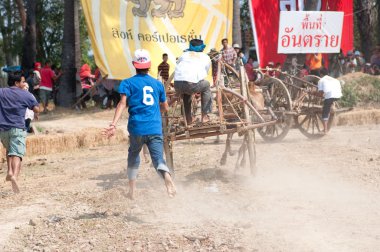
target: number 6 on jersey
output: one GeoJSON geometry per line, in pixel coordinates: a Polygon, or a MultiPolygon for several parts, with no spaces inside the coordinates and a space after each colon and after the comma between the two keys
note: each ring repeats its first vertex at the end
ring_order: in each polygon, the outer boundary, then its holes
{"type": "Polygon", "coordinates": [[[145,86],[143,89],[143,103],[148,106],[152,106],[154,103],[154,99],[151,93],[153,93],[153,88],[149,86],[145,86]]]}

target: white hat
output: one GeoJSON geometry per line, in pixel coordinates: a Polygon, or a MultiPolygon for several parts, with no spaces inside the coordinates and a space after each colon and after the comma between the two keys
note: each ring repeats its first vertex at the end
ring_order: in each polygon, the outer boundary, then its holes
{"type": "Polygon", "coordinates": [[[151,67],[151,60],[150,55],[148,51],[144,49],[137,49],[134,54],[133,60],[133,64],[136,69],[147,69],[151,67]]]}
{"type": "Polygon", "coordinates": [[[354,55],[356,56],[360,56],[361,55],[360,51],[356,50],[358,51],[355,51],[354,55]]]}
{"type": "Polygon", "coordinates": [[[240,50],[240,45],[238,44],[233,44],[233,48],[239,48],[240,50]]]}

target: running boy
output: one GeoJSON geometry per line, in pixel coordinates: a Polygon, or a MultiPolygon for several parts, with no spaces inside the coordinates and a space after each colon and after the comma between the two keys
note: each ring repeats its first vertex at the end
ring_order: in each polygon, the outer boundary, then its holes
{"type": "Polygon", "coordinates": [[[32,94],[24,90],[25,84],[25,78],[20,75],[10,75],[9,77],[13,86],[6,88],[0,88],[0,140],[6,150],[8,171],[6,177],[6,181],[11,181],[13,190],[15,193],[19,193],[19,188],[17,183],[17,179],[20,172],[22,159],[26,150],[25,140],[26,141],[25,115],[27,107],[28,108],[34,111],[36,118],[38,118],[39,108],[38,103],[32,94]]]}
{"type": "Polygon", "coordinates": [[[143,145],[146,144],[149,150],[153,165],[157,172],[164,179],[169,197],[174,197],[176,192],[169,169],[166,165],[163,155],[163,147],[162,124],[160,111],[164,112],[168,110],[168,105],[163,84],[148,74],[151,64],[150,56],[148,51],[143,49],[137,49],[134,54],[133,64],[136,70],[136,75],[122,81],[119,87],[119,92],[121,95],[121,99],[116,109],[113,121],[109,126],[103,130],[103,134],[109,137],[114,136],[116,129],[116,125],[124,110],[128,106],[129,116],[128,127],[130,142],[128,153],[128,162],[127,173],[129,181],[129,188],[128,197],[134,200],[134,193],[136,186],[136,179],[140,162],[139,155],[143,145]]]}

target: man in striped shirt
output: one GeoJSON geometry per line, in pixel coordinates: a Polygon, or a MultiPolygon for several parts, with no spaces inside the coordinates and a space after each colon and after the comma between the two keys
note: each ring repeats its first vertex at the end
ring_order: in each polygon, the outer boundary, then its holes
{"type": "Polygon", "coordinates": [[[158,72],[160,77],[161,75],[162,79],[162,82],[165,83],[169,78],[169,73],[170,65],[167,63],[168,59],[168,54],[165,53],[162,55],[163,61],[158,67],[158,72]]]}
{"type": "Polygon", "coordinates": [[[223,61],[233,67],[235,67],[237,58],[237,54],[234,48],[228,45],[228,39],[226,38],[225,37],[222,41],[223,48],[221,51],[222,53],[222,57],[223,61]]]}

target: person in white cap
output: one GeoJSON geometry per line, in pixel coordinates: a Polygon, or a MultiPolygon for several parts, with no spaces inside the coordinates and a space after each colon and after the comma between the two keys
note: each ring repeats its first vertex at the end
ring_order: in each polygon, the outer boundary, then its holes
{"type": "Polygon", "coordinates": [[[118,90],[121,96],[121,99],[117,106],[112,123],[108,127],[103,130],[103,134],[109,137],[113,136],[116,131],[116,125],[124,110],[128,106],[129,117],[128,126],[130,145],[128,151],[128,159],[127,174],[129,181],[129,187],[128,198],[134,199],[138,169],[140,163],[140,159],[139,155],[144,144],[146,144],[149,150],[153,165],[157,172],[164,180],[169,197],[175,197],[176,190],[169,170],[163,157],[163,142],[161,112],[168,111],[168,105],[163,84],[149,75],[148,73],[151,66],[151,59],[148,51],[143,49],[139,49],[134,52],[134,57],[132,62],[136,70],[136,75],[121,82],[118,90]]]}
{"type": "Polygon", "coordinates": [[[239,44],[234,44],[233,47],[235,50],[237,55],[237,59],[238,61],[236,65],[236,69],[239,70],[239,60],[243,60],[242,61],[244,65],[248,62],[248,60],[245,56],[241,49],[239,44]]]}

